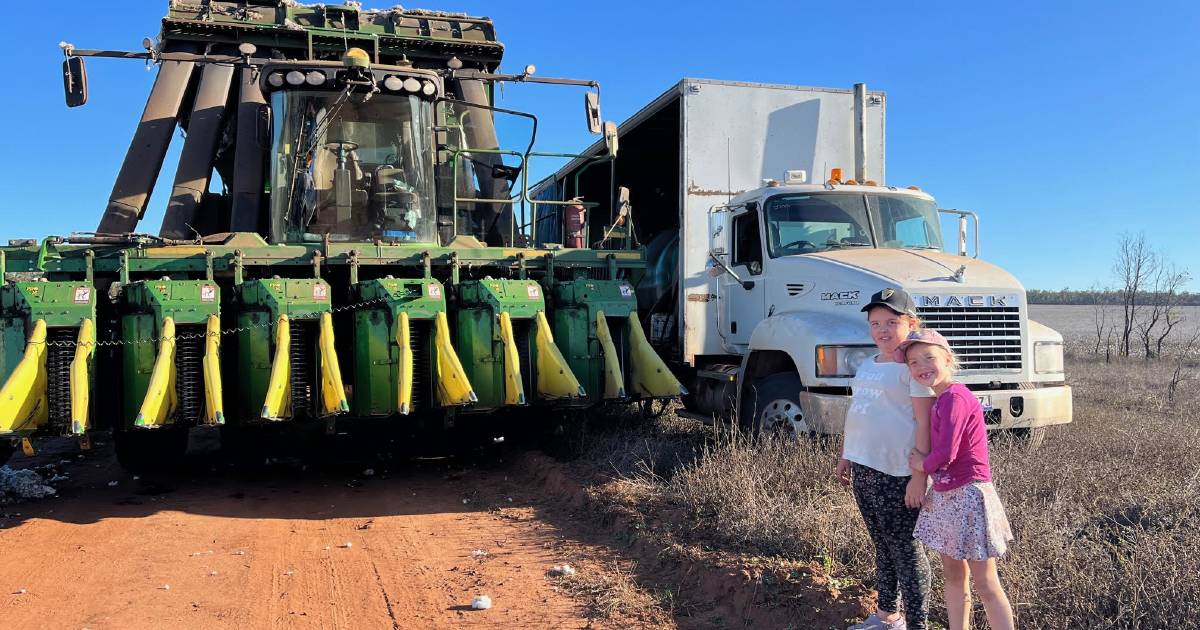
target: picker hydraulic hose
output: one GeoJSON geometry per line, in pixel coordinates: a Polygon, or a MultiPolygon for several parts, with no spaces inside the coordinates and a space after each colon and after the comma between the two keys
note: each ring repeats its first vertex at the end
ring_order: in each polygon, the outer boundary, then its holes
{"type": "Polygon", "coordinates": [[[34,322],[33,330],[28,340],[24,355],[0,390],[0,434],[28,428],[32,429],[44,424],[48,418],[46,355],[46,325],[44,320],[39,319],[34,322]]]}
{"type": "Polygon", "coordinates": [[[89,410],[90,362],[95,346],[95,327],[92,319],[86,317],[81,323],[74,355],[69,372],[71,404],[71,432],[80,435],[85,434],[89,428],[89,410]]]}
{"type": "Polygon", "coordinates": [[[624,377],[621,369],[618,352],[612,339],[605,315],[602,311],[598,311],[596,320],[597,334],[601,347],[604,364],[604,388],[603,399],[608,400],[617,400],[626,398],[624,386],[624,377]]]}
{"type": "Polygon", "coordinates": [[[270,420],[283,420],[291,417],[290,366],[290,325],[287,315],[281,315],[276,325],[275,353],[265,399],[261,414],[262,418],[270,420]]]}
{"type": "Polygon", "coordinates": [[[635,312],[628,316],[632,385],[633,392],[643,397],[660,398],[676,397],[687,393],[686,389],[682,386],[647,340],[635,312]]]}
{"type": "Polygon", "coordinates": [[[163,319],[158,352],[153,368],[145,397],[134,423],[136,427],[151,428],[161,427],[170,423],[177,407],[175,352],[176,345],[174,319],[168,316],[163,319]]]}
{"type": "Polygon", "coordinates": [[[554,342],[551,330],[543,311],[537,311],[535,319],[536,330],[537,370],[536,380],[539,397],[548,399],[586,398],[586,393],[554,342]]]}

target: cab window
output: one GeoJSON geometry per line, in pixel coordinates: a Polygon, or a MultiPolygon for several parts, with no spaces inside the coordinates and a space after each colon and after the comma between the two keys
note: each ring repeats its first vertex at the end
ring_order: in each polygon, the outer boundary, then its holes
{"type": "Polygon", "coordinates": [[[733,246],[732,261],[733,265],[745,265],[754,276],[762,272],[762,247],[759,227],[758,212],[750,211],[733,218],[733,246]]]}

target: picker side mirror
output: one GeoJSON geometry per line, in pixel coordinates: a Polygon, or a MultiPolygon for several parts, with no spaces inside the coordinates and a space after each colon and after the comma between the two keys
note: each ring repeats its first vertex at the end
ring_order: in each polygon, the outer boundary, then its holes
{"type": "Polygon", "coordinates": [[[592,134],[600,134],[603,129],[603,124],[601,116],[599,101],[599,96],[596,92],[585,92],[585,112],[587,119],[588,130],[592,134]]]}
{"type": "Polygon", "coordinates": [[[63,63],[63,76],[66,105],[71,108],[82,106],[88,102],[88,86],[85,60],[81,57],[72,56],[65,59],[63,63]]]}
{"type": "Polygon", "coordinates": [[[606,148],[609,156],[615,158],[618,153],[619,139],[617,126],[614,122],[606,121],[603,128],[606,148]]]}

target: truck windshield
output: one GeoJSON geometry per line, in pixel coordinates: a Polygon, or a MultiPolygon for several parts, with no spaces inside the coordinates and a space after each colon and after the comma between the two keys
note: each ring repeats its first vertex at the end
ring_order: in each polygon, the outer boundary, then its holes
{"type": "Polygon", "coordinates": [[[931,201],[914,197],[891,195],[868,195],[845,193],[782,194],[768,199],[764,210],[769,256],[776,257],[855,247],[904,248],[920,248],[941,249],[941,239],[935,204],[931,201]]]}
{"type": "Polygon", "coordinates": [[[433,195],[432,132],[432,104],[413,96],[377,95],[368,100],[349,92],[276,92],[272,98],[275,126],[272,149],[271,206],[271,235],[275,242],[320,240],[327,235],[334,240],[382,240],[388,242],[434,242],[436,214],[433,195]]]}

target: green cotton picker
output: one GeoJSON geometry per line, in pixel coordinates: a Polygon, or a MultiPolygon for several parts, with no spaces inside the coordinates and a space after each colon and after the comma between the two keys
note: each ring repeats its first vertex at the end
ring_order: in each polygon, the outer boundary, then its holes
{"type": "Polygon", "coordinates": [[[137,52],[86,50],[63,43],[66,105],[83,106],[88,96],[85,57],[140,59],[156,65],[158,74],[96,231],[9,242],[0,255],[0,459],[20,447],[32,453],[37,436],[77,435],[86,449],[91,430],[111,430],[121,464],[137,470],[180,460],[190,427],[214,424],[234,433],[269,426],[336,432],[369,423],[420,429],[423,434],[530,419],[530,407],[545,413],[674,398],[687,392],[645,338],[633,287],[647,267],[643,250],[635,245],[629,193],[608,184],[602,199],[567,194],[564,201],[534,200],[529,193],[530,163],[586,162],[573,184],[614,181],[617,127],[601,120],[597,82],[536,77],[532,65],[519,74],[498,74],[503,51],[490,19],[425,10],[365,10],[357,3],[306,6],[287,0],[171,1],[159,37],[137,52]],[[603,136],[607,151],[589,156],[537,152],[535,115],[494,106],[495,87],[505,81],[583,91],[589,131],[603,136]],[[177,126],[186,131],[163,223],[155,234],[139,226],[177,126]],[[511,149],[498,140],[497,122],[508,119],[529,128],[511,149]]]}

